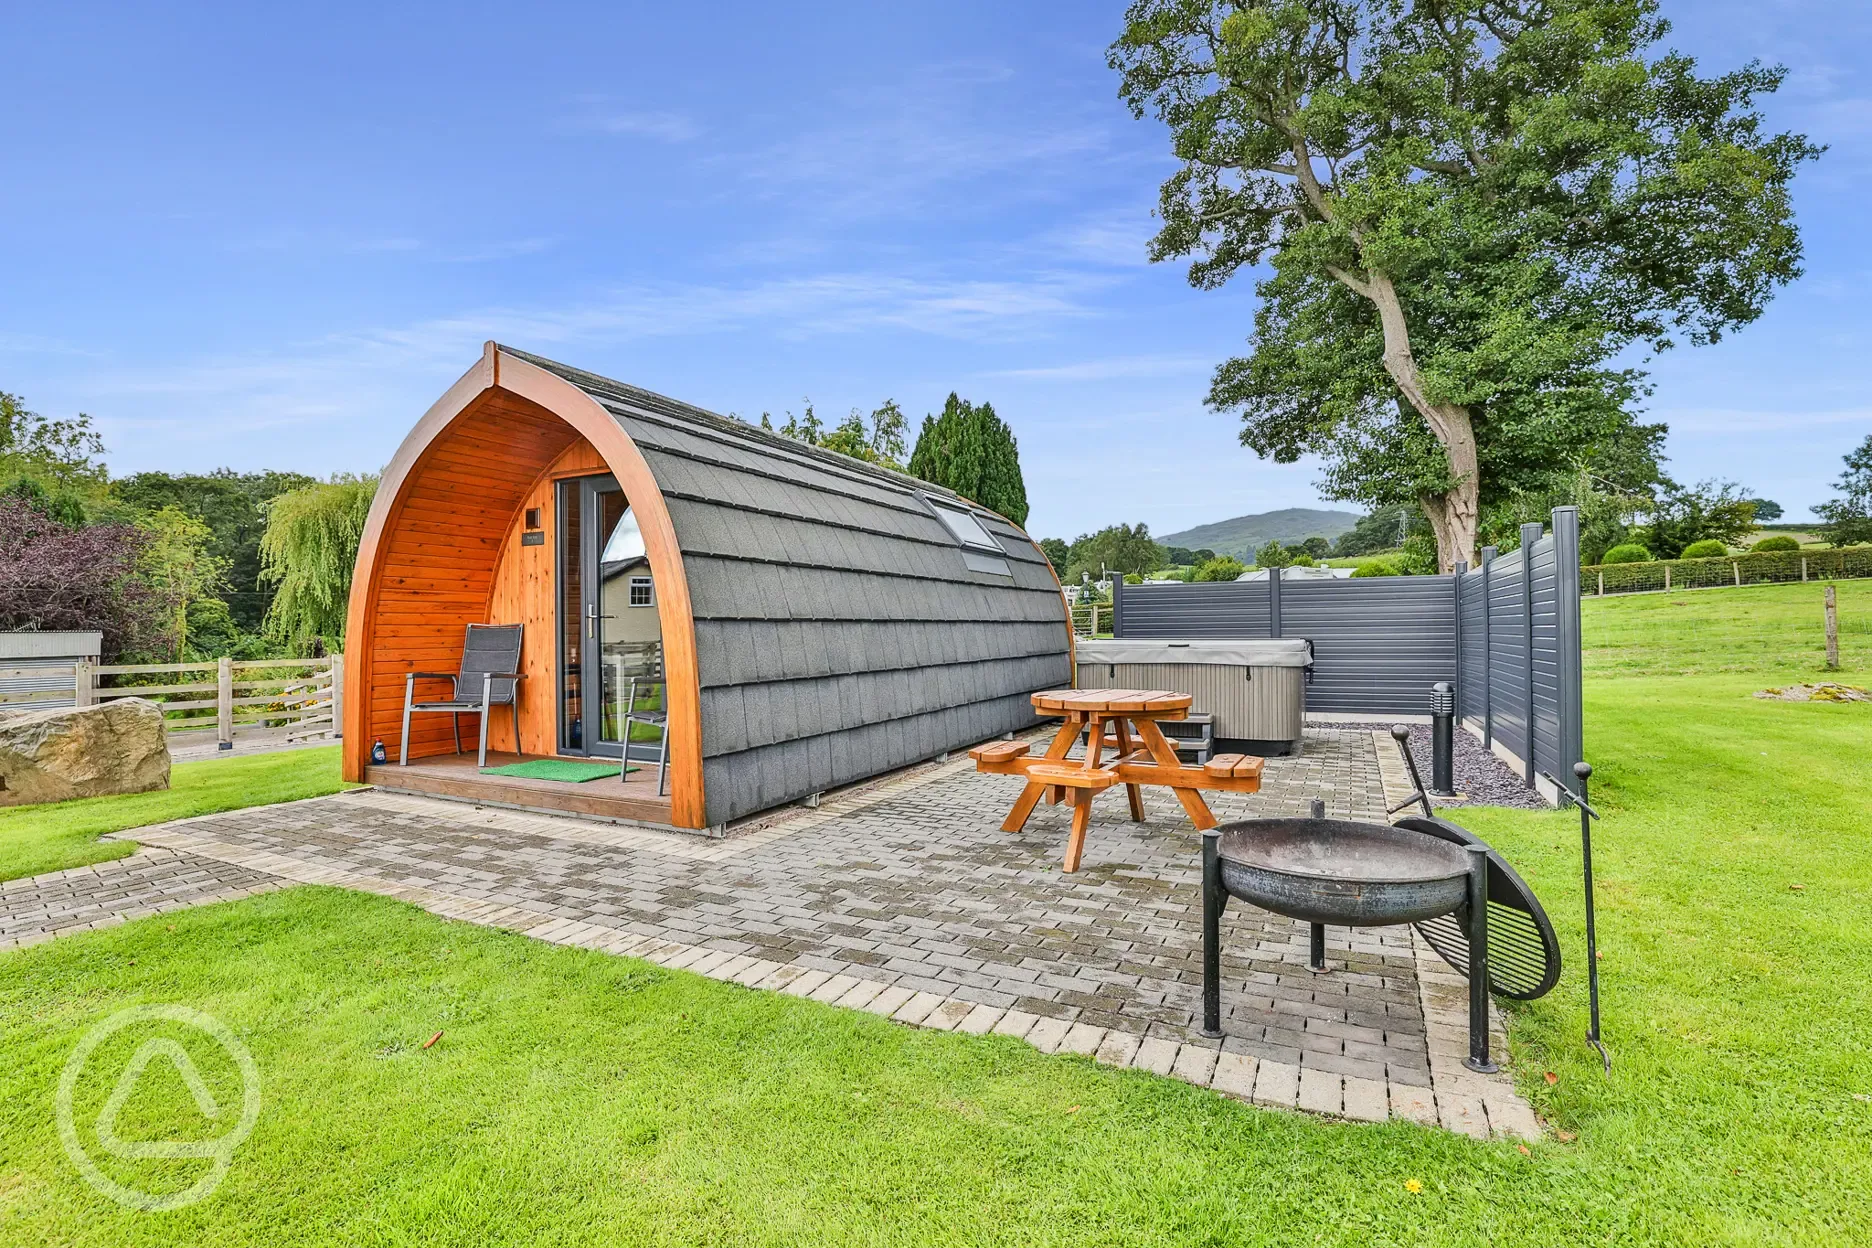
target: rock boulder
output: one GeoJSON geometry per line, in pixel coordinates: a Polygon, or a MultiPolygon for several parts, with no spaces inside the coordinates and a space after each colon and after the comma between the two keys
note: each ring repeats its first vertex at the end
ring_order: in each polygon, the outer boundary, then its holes
{"type": "Polygon", "coordinates": [[[156,703],[140,698],[126,698],[96,705],[0,714],[0,807],[61,801],[73,798],[149,791],[169,787],[171,762],[165,738],[163,715],[156,703]]]}

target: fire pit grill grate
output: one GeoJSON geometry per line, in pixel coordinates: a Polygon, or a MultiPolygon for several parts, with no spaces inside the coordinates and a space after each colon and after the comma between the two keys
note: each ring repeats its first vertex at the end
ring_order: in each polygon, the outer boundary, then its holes
{"type": "MultiPolygon", "coordinates": [[[[1488,975],[1491,991],[1508,999],[1533,1000],[1546,994],[1558,980],[1562,965],[1558,940],[1549,918],[1524,881],[1492,848],[1488,848],[1488,975]]],[[[1462,924],[1454,914],[1444,914],[1413,924],[1434,950],[1465,978],[1469,972],[1469,946],[1462,924]]],[[[1395,826],[1412,829],[1460,845],[1487,845],[1461,827],[1441,819],[1414,816],[1399,820],[1395,826]]]]}

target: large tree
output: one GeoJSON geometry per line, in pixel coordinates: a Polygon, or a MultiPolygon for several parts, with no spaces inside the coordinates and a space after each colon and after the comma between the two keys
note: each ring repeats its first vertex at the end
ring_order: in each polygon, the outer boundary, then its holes
{"type": "Polygon", "coordinates": [[[1429,518],[1442,566],[1474,558],[1483,508],[1574,473],[1598,443],[1625,436],[1644,377],[1615,363],[1625,348],[1709,343],[1758,316],[1775,289],[1799,273],[1800,245],[1787,190],[1795,168],[1820,150],[1796,134],[1764,135],[1754,99],[1779,87],[1785,71],[1756,64],[1706,79],[1684,55],[1653,52],[1668,30],[1653,0],[1134,0],[1108,57],[1132,112],[1166,122],[1180,169],[1163,185],[1152,260],[1192,256],[1191,283],[1218,288],[1243,267],[1266,265],[1250,355],[1223,363],[1213,379],[1210,404],[1243,412],[1243,443],[1280,462],[1323,455],[1326,493],[1376,506],[1412,502],[1429,518]]]}
{"type": "Polygon", "coordinates": [[[1144,575],[1165,566],[1165,550],[1151,538],[1146,524],[1127,525],[1120,523],[1089,534],[1081,534],[1071,545],[1065,579],[1075,582],[1088,578],[1101,580],[1109,572],[1144,575]]]}
{"type": "Polygon", "coordinates": [[[1022,526],[1030,510],[1020,465],[1017,441],[1008,425],[998,417],[990,403],[972,404],[951,392],[940,415],[926,415],[909,461],[909,473],[923,480],[942,485],[1022,526]]]}
{"type": "Polygon", "coordinates": [[[260,584],[260,539],[265,526],[264,505],[284,492],[318,484],[315,478],[300,473],[275,471],[239,473],[223,468],[207,474],[175,474],[148,470],[111,483],[111,495],[119,501],[141,511],[154,513],[173,506],[205,523],[211,534],[208,551],[223,564],[230,591],[229,614],[240,627],[251,631],[260,627],[270,595],[260,584]]]}
{"type": "Polygon", "coordinates": [[[1823,522],[1823,533],[1830,544],[1837,547],[1872,541],[1872,434],[1859,447],[1844,457],[1847,469],[1836,482],[1840,497],[1817,505],[1812,509],[1823,522]]]}

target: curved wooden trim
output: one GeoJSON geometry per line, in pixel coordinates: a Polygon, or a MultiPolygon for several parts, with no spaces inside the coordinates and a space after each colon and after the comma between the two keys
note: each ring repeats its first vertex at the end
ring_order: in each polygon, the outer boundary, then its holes
{"type": "Polygon", "coordinates": [[[592,444],[617,478],[637,518],[655,582],[668,700],[672,823],[697,830],[706,826],[703,782],[699,676],[692,605],[681,552],[662,492],[640,450],[615,418],[590,395],[555,374],[490,346],[496,387],[529,400],[560,417],[592,444]]]}
{"type": "Polygon", "coordinates": [[[592,397],[555,374],[503,352],[490,341],[482,358],[418,422],[383,472],[360,545],[349,606],[347,648],[354,657],[347,665],[344,776],[355,781],[363,777],[373,621],[376,613],[380,547],[401,506],[405,486],[424,454],[451,422],[488,390],[499,389],[531,402],[562,419],[593,446],[617,478],[636,513],[656,585],[668,694],[672,823],[697,830],[706,826],[701,753],[700,694],[693,613],[682,555],[663,496],[642,453],[615,418],[592,397]]]}
{"type": "Polygon", "coordinates": [[[345,715],[341,773],[347,781],[362,782],[369,746],[366,742],[374,633],[379,587],[378,562],[384,535],[394,529],[393,521],[402,506],[405,483],[431,444],[452,421],[493,385],[495,348],[492,342],[485,345],[482,359],[446,391],[411,430],[381,474],[355,561],[347,614],[345,715]]]}

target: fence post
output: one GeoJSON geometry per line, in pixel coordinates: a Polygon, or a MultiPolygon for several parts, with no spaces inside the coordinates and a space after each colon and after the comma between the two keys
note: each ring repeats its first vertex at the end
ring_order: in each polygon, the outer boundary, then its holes
{"type": "Polygon", "coordinates": [[[1732,568],[1735,587],[1741,587],[1741,580],[1739,566],[1739,561],[1732,559],[1732,568]]]}
{"type": "Polygon", "coordinates": [[[1839,670],[1840,664],[1835,586],[1830,583],[1825,587],[1824,602],[1826,645],[1826,665],[1829,670],[1839,670]]]}
{"type": "Polygon", "coordinates": [[[342,740],[344,719],[344,673],[345,658],[341,652],[331,656],[331,690],[332,738],[342,740]]]}
{"type": "Polygon", "coordinates": [[[224,656],[217,661],[217,715],[218,749],[230,751],[233,747],[233,684],[231,659],[224,656]]]}
{"type": "Polygon", "coordinates": [[[91,706],[95,700],[93,692],[95,678],[91,664],[86,658],[79,658],[74,662],[73,673],[74,697],[74,706],[78,707],[91,706]]]}
{"type": "Polygon", "coordinates": [[[1534,786],[1535,708],[1534,637],[1532,588],[1534,547],[1543,536],[1544,526],[1536,522],[1521,525],[1521,554],[1522,558],[1521,601],[1525,664],[1524,683],[1524,782],[1531,790],[1534,786]]]}
{"type": "Polygon", "coordinates": [[[1269,582],[1270,638],[1278,638],[1282,636],[1281,579],[1281,568],[1272,566],[1269,570],[1269,582]]]}
{"type": "Polygon", "coordinates": [[[1468,570],[1467,561],[1459,560],[1454,563],[1452,583],[1454,658],[1452,668],[1452,685],[1454,700],[1454,716],[1458,722],[1463,718],[1462,702],[1464,689],[1462,674],[1463,636],[1462,627],[1462,584],[1468,570]]]}
{"type": "Polygon", "coordinates": [[[1496,546],[1482,547],[1482,615],[1483,677],[1482,687],[1483,699],[1484,749],[1493,748],[1493,731],[1492,691],[1493,685],[1492,652],[1492,599],[1491,570],[1498,553],[1496,546]]]}
{"type": "Polygon", "coordinates": [[[1664,573],[1664,590],[1668,592],[1672,588],[1671,571],[1670,563],[1666,562],[1663,569],[1664,573]]]}
{"type": "Polygon", "coordinates": [[[1579,584],[1579,512],[1576,506],[1562,506],[1552,513],[1555,546],[1557,631],[1559,686],[1559,746],[1563,757],[1558,760],[1565,769],[1554,773],[1563,776],[1572,774],[1573,765],[1583,761],[1583,671],[1579,584]]]}
{"type": "Polygon", "coordinates": [[[1807,557],[1803,555],[1800,559],[1801,569],[1801,579],[1803,583],[1808,582],[1808,562],[1807,557]]]}
{"type": "Polygon", "coordinates": [[[1603,597],[1605,593],[1603,571],[1602,569],[1597,572],[1597,596],[1603,597]]]}

